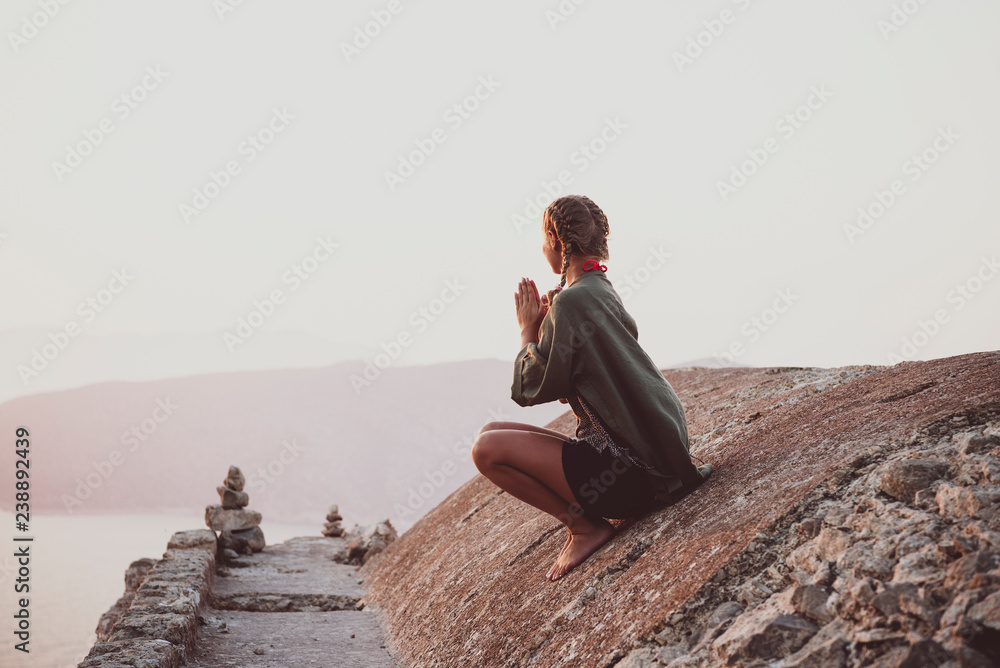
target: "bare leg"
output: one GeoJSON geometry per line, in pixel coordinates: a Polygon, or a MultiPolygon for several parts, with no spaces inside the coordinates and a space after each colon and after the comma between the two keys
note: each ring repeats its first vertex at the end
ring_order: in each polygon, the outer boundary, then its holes
{"type": "Polygon", "coordinates": [[[530,424],[507,421],[492,421],[484,425],[480,430],[479,434],[494,430],[505,429],[518,430],[546,434],[565,440],[569,437],[561,432],[530,424]]]}
{"type": "MultiPolygon", "coordinates": [[[[503,429],[519,430],[538,433],[547,434],[564,440],[568,437],[561,432],[546,428],[530,424],[510,421],[492,421],[484,425],[480,430],[480,434],[489,431],[503,429]]],[[[572,538],[572,533],[568,531],[566,540],[557,558],[557,561],[571,544],[572,538]]],[[[551,570],[547,575],[551,575],[551,570]]]]}
{"type": "Polygon", "coordinates": [[[576,502],[562,469],[562,443],[567,437],[557,432],[553,435],[532,430],[500,428],[482,431],[473,445],[472,456],[477,468],[494,483],[517,498],[548,513],[565,524],[569,531],[569,537],[547,577],[557,579],[587,558],[616,533],[615,527],[602,518],[589,519],[576,502]]]}

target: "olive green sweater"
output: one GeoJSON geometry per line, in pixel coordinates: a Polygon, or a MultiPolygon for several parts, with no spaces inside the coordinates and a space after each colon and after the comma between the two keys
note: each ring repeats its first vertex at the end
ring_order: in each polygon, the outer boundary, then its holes
{"type": "Polygon", "coordinates": [[[639,345],[636,323],[625,309],[618,293],[601,270],[586,271],[569,286],[556,293],[541,323],[540,341],[526,343],[515,360],[511,397],[520,406],[541,404],[578,394],[595,407],[615,442],[626,448],[640,461],[651,466],[649,472],[660,501],[665,502],[698,486],[703,478],[690,458],[687,426],[682,405],[673,389],[649,356],[639,345]]]}

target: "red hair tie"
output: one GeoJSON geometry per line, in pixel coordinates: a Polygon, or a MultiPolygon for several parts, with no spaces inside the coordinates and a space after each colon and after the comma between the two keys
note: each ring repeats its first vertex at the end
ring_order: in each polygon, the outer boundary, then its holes
{"type": "Polygon", "coordinates": [[[583,263],[583,271],[598,270],[598,269],[603,272],[607,272],[607,267],[595,260],[589,260],[583,263]],[[594,265],[588,268],[587,264],[594,263],[594,265]]]}

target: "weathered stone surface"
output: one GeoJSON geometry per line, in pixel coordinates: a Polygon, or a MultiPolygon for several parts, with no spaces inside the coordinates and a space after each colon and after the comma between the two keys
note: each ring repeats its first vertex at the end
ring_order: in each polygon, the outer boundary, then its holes
{"type": "Polygon", "coordinates": [[[731,665],[737,662],[764,659],[772,659],[790,655],[803,646],[819,629],[815,624],[799,616],[790,614],[782,614],[771,617],[753,619],[755,623],[740,624],[736,623],[713,643],[713,648],[724,661],[731,665]]]}
{"type": "Polygon", "coordinates": [[[252,528],[259,525],[262,519],[261,514],[256,511],[241,509],[226,509],[219,505],[206,506],[205,520],[207,526],[215,531],[237,531],[252,528]]]}
{"type": "Polygon", "coordinates": [[[794,587],[791,601],[797,613],[817,623],[824,624],[832,620],[833,616],[826,604],[831,592],[829,588],[811,584],[794,587]]]}
{"type": "Polygon", "coordinates": [[[1000,555],[988,550],[983,550],[970,553],[956,560],[949,565],[945,575],[944,586],[955,589],[966,588],[977,573],[986,573],[997,569],[1000,564],[1000,555]]]}
{"type": "MultiPolygon", "coordinates": [[[[996,632],[1000,633],[1000,592],[994,592],[981,601],[972,606],[966,614],[973,619],[996,632]]],[[[1000,652],[1000,646],[998,646],[998,652],[1000,652]]],[[[996,636],[999,640],[1000,636],[996,636]]]]}
{"type": "Polygon", "coordinates": [[[787,658],[783,664],[783,668],[842,668],[847,665],[848,650],[849,646],[848,635],[851,628],[850,623],[843,619],[837,618],[824,625],[806,644],[787,658]]]}
{"type": "Polygon", "coordinates": [[[125,573],[125,591],[122,597],[107,611],[100,618],[95,632],[99,641],[105,641],[109,639],[118,620],[133,602],[136,592],[156,563],[156,559],[144,558],[131,562],[125,573]]]}
{"type": "Polygon", "coordinates": [[[198,529],[196,530],[183,531],[174,533],[168,542],[168,549],[201,549],[212,551],[216,550],[216,538],[214,533],[206,529],[198,529]]]}
{"type": "Polygon", "coordinates": [[[624,668],[653,668],[658,665],[657,660],[658,651],[651,647],[633,649],[623,660],[615,665],[624,668]]]}
{"type": "Polygon", "coordinates": [[[147,574],[129,607],[118,620],[110,637],[110,643],[122,643],[138,639],[167,641],[175,648],[179,661],[183,663],[188,651],[192,650],[197,624],[197,618],[208,596],[215,567],[214,550],[200,549],[169,549],[147,574]]]}
{"type": "MultiPolygon", "coordinates": [[[[664,372],[685,406],[693,452],[715,466],[712,478],[681,502],[631,522],[614,522],[621,530],[613,540],[555,584],[543,577],[566,537],[562,525],[478,476],[455,492],[361,569],[372,582],[366,602],[384,612],[395,646],[415,664],[531,665],[607,665],[623,659],[642,639],[654,636],[675,655],[688,631],[694,638],[713,609],[756,581],[774,592],[735,619],[716,642],[791,584],[794,572],[799,583],[830,587],[830,608],[858,613],[845,619],[848,644],[859,634],[858,653],[873,661],[890,651],[908,652],[912,641],[949,604],[940,593],[948,564],[968,550],[1000,545],[1000,526],[986,516],[942,517],[932,494],[915,506],[883,495],[873,473],[888,461],[931,458],[956,467],[960,433],[994,431],[1000,408],[1000,353],[989,352],[881,368],[809,369],[683,369],[664,372]],[[917,586],[918,592],[890,620],[874,606],[875,598],[891,583],[917,586]],[[860,548],[841,556],[858,543],[868,546],[872,559],[889,560],[895,567],[863,559],[860,548]],[[509,633],[512,629],[546,630],[526,644],[524,633],[509,633]],[[487,632],[500,616],[506,622],[499,632],[487,632]],[[865,627],[893,623],[894,631],[865,627]]],[[[987,628],[966,614],[976,602],[970,602],[958,625],[938,630],[967,644],[987,628]]],[[[690,654],[670,659],[675,666],[719,666],[719,659],[694,646],[690,654]]],[[[547,427],[572,434],[575,418],[569,413],[547,427]]],[[[821,639],[833,661],[843,647],[836,641],[821,639]]],[[[944,484],[964,484],[952,478],[936,480],[924,493],[944,484]]],[[[791,624],[792,636],[811,632],[791,624]]]]}
{"type": "Polygon", "coordinates": [[[932,640],[928,640],[924,639],[916,642],[909,647],[898,664],[899,668],[917,668],[927,666],[942,666],[953,657],[938,643],[932,640]]]}
{"type": "Polygon", "coordinates": [[[220,498],[220,503],[224,509],[236,509],[246,507],[249,503],[249,495],[245,492],[232,489],[226,486],[219,486],[216,488],[220,498]]]}
{"type": "Polygon", "coordinates": [[[964,455],[969,455],[987,452],[995,448],[1000,447],[1000,436],[993,434],[989,434],[978,432],[971,432],[960,435],[957,441],[957,445],[959,454],[964,455]]]}
{"type": "Polygon", "coordinates": [[[237,531],[222,531],[219,537],[219,545],[225,550],[231,550],[239,554],[247,555],[262,550],[265,545],[265,539],[262,531],[258,525],[249,529],[237,531]]]}
{"type": "Polygon", "coordinates": [[[397,538],[397,533],[387,518],[363,527],[357,525],[346,535],[348,550],[348,563],[359,564],[367,563],[370,559],[383,550],[397,538]]]}
{"type": "MultiPolygon", "coordinates": [[[[155,563],[139,587],[134,600],[109,641],[96,643],[82,665],[88,668],[216,668],[220,666],[265,666],[340,665],[362,668],[401,668],[391,656],[377,615],[362,609],[360,598],[364,592],[357,568],[339,562],[346,553],[345,540],[304,537],[269,547],[241,561],[240,568],[215,568],[214,553],[198,535],[208,534],[214,546],[214,533],[205,530],[175,534],[163,558],[155,563]]],[[[125,577],[131,587],[141,580],[135,563],[125,577]]]]}
{"type": "Polygon", "coordinates": [[[885,580],[892,576],[895,565],[893,560],[876,556],[872,552],[872,545],[863,543],[859,543],[851,546],[838,557],[836,564],[838,571],[856,578],[869,577],[880,580],[885,580]]]}
{"type": "Polygon", "coordinates": [[[953,485],[944,483],[937,490],[935,499],[942,515],[957,517],[976,515],[983,508],[990,504],[990,500],[980,490],[973,490],[963,486],[953,485]]]}
{"type": "Polygon", "coordinates": [[[201,628],[196,650],[184,668],[312,668],[342,667],[347,668],[403,668],[404,664],[397,664],[386,649],[383,635],[376,617],[366,611],[352,610],[322,612],[267,612],[219,611],[214,613],[209,623],[201,628]]]}
{"type": "Polygon", "coordinates": [[[900,460],[890,461],[881,467],[879,489],[889,495],[906,503],[912,503],[917,492],[928,487],[934,482],[944,476],[948,470],[948,463],[938,459],[911,458],[900,460]]]}
{"type": "Polygon", "coordinates": [[[134,639],[114,642],[98,642],[93,646],[85,659],[79,664],[77,668],[178,668],[181,664],[181,656],[176,647],[166,640],[152,639],[134,639]]]}
{"type": "Polygon", "coordinates": [[[241,493],[244,489],[245,483],[245,478],[240,469],[235,466],[230,466],[228,474],[224,482],[224,486],[241,493]]]}

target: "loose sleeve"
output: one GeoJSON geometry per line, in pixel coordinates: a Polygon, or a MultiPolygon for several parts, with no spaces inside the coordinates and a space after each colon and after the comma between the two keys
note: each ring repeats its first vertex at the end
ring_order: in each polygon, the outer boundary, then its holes
{"type": "Polygon", "coordinates": [[[571,345],[572,321],[572,311],[566,301],[567,295],[559,294],[541,322],[541,334],[539,342],[528,342],[520,351],[515,361],[511,397],[520,407],[545,403],[568,397],[574,393],[573,384],[574,351],[571,345]]]}

